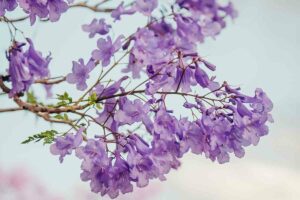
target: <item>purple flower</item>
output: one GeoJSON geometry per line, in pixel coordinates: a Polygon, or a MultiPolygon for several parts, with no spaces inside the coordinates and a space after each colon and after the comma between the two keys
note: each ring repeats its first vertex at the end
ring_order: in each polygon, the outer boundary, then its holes
{"type": "Polygon", "coordinates": [[[203,36],[201,32],[201,28],[197,21],[191,18],[184,17],[180,15],[177,15],[175,19],[175,20],[177,24],[177,33],[180,38],[187,40],[190,42],[202,42],[203,40],[203,36]]]}
{"type": "Polygon", "coordinates": [[[137,99],[133,101],[133,102],[128,99],[125,96],[120,102],[120,108],[116,113],[114,117],[115,120],[122,124],[128,124],[130,125],[136,122],[139,122],[143,120],[147,115],[150,109],[149,110],[149,105],[145,104],[143,104],[141,100],[137,99]]]}
{"type": "Polygon", "coordinates": [[[99,39],[97,43],[98,49],[93,51],[92,54],[93,59],[98,60],[102,62],[102,66],[105,67],[109,65],[111,61],[111,57],[121,48],[122,42],[121,40],[125,37],[122,35],[118,37],[114,43],[112,41],[110,36],[108,36],[106,40],[101,38],[99,39]]]}
{"type": "Polygon", "coordinates": [[[105,101],[104,104],[105,105],[103,111],[100,113],[98,113],[98,118],[96,118],[97,122],[102,124],[109,128],[109,129],[113,131],[117,131],[118,127],[118,122],[115,120],[114,119],[115,110],[117,103],[115,99],[112,98],[105,101]]]}
{"type": "Polygon", "coordinates": [[[135,9],[139,12],[147,16],[150,16],[152,12],[158,5],[158,1],[156,0],[136,0],[135,3],[135,9]]]}
{"type": "Polygon", "coordinates": [[[194,85],[193,72],[191,68],[182,66],[184,67],[184,69],[179,67],[177,69],[176,76],[174,82],[174,90],[177,90],[177,88],[182,90],[182,92],[187,92],[185,93],[191,92],[191,85],[194,85]]]}
{"type": "Polygon", "coordinates": [[[144,67],[143,63],[141,63],[136,59],[134,54],[132,53],[130,53],[129,58],[129,63],[126,68],[122,69],[122,72],[126,73],[131,72],[132,74],[132,78],[135,79],[142,77],[140,75],[140,74],[144,67]]]}
{"type": "Polygon", "coordinates": [[[152,141],[152,151],[150,155],[150,157],[153,163],[153,165],[157,167],[157,177],[162,181],[167,179],[164,175],[165,175],[169,173],[171,169],[177,169],[180,165],[180,163],[176,157],[171,153],[170,149],[171,145],[168,145],[172,143],[173,142],[168,142],[164,140],[156,138],[152,141]]]}
{"type": "Polygon", "coordinates": [[[130,171],[130,169],[128,163],[121,158],[120,155],[116,155],[116,160],[114,166],[110,167],[109,173],[110,173],[111,180],[109,181],[108,194],[112,199],[115,198],[119,195],[119,191],[123,194],[125,194],[133,191],[133,186],[131,182],[130,171]]]}
{"type": "Polygon", "coordinates": [[[122,82],[128,79],[130,77],[126,76],[123,76],[120,80],[116,81],[112,84],[110,86],[106,87],[104,85],[100,84],[97,85],[93,91],[94,92],[96,93],[98,98],[101,100],[102,98],[109,97],[115,94],[120,90],[122,82]]]}
{"type": "Polygon", "coordinates": [[[45,0],[41,1],[37,0],[18,0],[20,6],[25,12],[29,14],[30,18],[30,21],[32,25],[35,23],[37,15],[40,18],[44,18],[49,17],[50,21],[54,22],[59,20],[60,16],[64,12],[68,9],[68,4],[63,0],[45,0]]]}
{"type": "Polygon", "coordinates": [[[51,22],[55,22],[59,20],[62,13],[66,12],[69,6],[68,5],[65,1],[61,0],[48,0],[49,17],[49,18],[51,22]]]}
{"type": "Polygon", "coordinates": [[[16,0],[0,0],[0,16],[4,16],[6,11],[12,11],[17,7],[17,3],[16,0]]]}
{"type": "Polygon", "coordinates": [[[91,33],[89,35],[90,38],[93,38],[96,34],[105,35],[109,32],[109,30],[111,27],[111,25],[106,24],[104,19],[96,20],[98,19],[93,19],[93,21],[88,25],[83,25],[82,27],[83,31],[91,33]]]}
{"type": "Polygon", "coordinates": [[[127,157],[127,161],[130,167],[130,177],[136,182],[138,187],[144,187],[148,185],[149,181],[149,179],[155,178],[155,176],[157,173],[156,168],[153,163],[151,159],[148,156],[142,155],[138,153],[134,150],[130,149],[130,150],[127,157]]]}
{"type": "Polygon", "coordinates": [[[104,142],[100,140],[89,139],[85,146],[79,147],[76,150],[76,155],[78,158],[83,160],[81,167],[82,171],[81,176],[82,181],[90,181],[90,184],[92,192],[98,193],[100,192],[102,196],[108,193],[111,181],[113,180],[109,173],[111,165],[111,160],[108,156],[106,150],[105,151],[106,146],[104,142]]]}
{"type": "Polygon", "coordinates": [[[207,23],[206,25],[202,27],[202,34],[206,37],[211,36],[209,37],[214,37],[220,33],[222,29],[222,27],[220,23],[216,22],[210,22],[212,23],[207,23]]]}
{"type": "Polygon", "coordinates": [[[55,139],[55,143],[54,143],[50,146],[50,150],[53,155],[58,155],[60,156],[59,159],[61,163],[62,163],[65,156],[71,154],[73,150],[80,146],[83,140],[82,131],[83,133],[84,129],[82,126],[75,135],[71,133],[67,133],[65,136],[60,136],[55,139]]]}
{"type": "Polygon", "coordinates": [[[131,8],[131,9],[126,10],[124,6],[124,1],[122,1],[118,6],[117,8],[112,11],[111,16],[111,17],[115,19],[116,20],[114,21],[119,20],[121,19],[121,15],[130,15],[135,13],[135,10],[131,8]]]}
{"type": "Polygon", "coordinates": [[[41,52],[35,50],[32,40],[28,38],[27,40],[29,44],[30,45],[28,50],[24,53],[25,57],[27,57],[28,66],[31,74],[36,77],[39,78],[44,78],[49,76],[50,74],[48,67],[49,64],[51,60],[51,58],[49,54],[46,58],[43,57],[41,52]]]}
{"type": "Polygon", "coordinates": [[[105,149],[106,147],[105,143],[101,140],[99,140],[89,139],[86,144],[87,145],[76,148],[76,156],[79,158],[84,160],[82,167],[83,170],[88,170],[88,171],[92,169],[93,165],[99,166],[107,166],[110,164],[110,160],[107,155],[107,153],[105,149]]]}
{"type": "Polygon", "coordinates": [[[15,43],[14,45],[9,52],[8,58],[9,62],[9,67],[8,72],[10,76],[10,80],[12,83],[12,87],[9,96],[12,97],[16,94],[22,92],[27,91],[31,85],[33,81],[33,78],[30,72],[28,67],[28,63],[26,57],[22,51],[22,46],[26,45],[23,43],[15,43]]]}
{"type": "Polygon", "coordinates": [[[156,114],[154,124],[154,131],[159,137],[161,139],[170,141],[175,140],[176,136],[179,136],[180,134],[179,124],[177,119],[173,116],[172,116],[163,108],[161,108],[156,114]]]}
{"type": "Polygon", "coordinates": [[[12,83],[12,88],[10,92],[10,97],[12,97],[16,94],[22,92],[28,91],[29,88],[35,79],[45,78],[49,76],[48,66],[51,59],[48,55],[45,59],[40,51],[36,51],[31,40],[27,38],[27,42],[29,43],[29,49],[25,52],[23,52],[23,47],[27,44],[15,42],[9,51],[8,55],[9,67],[8,72],[10,76],[10,80],[12,83]]]}
{"type": "Polygon", "coordinates": [[[197,82],[201,87],[205,88],[209,86],[210,82],[210,80],[206,72],[198,66],[197,67],[195,71],[195,78],[197,82]]]}
{"type": "Polygon", "coordinates": [[[72,73],[68,74],[66,79],[68,83],[72,84],[76,84],[76,87],[77,89],[82,91],[86,89],[87,87],[86,81],[89,77],[89,74],[91,70],[95,67],[95,65],[94,61],[90,60],[85,66],[83,59],[79,59],[79,61],[77,62],[73,61],[73,64],[72,73]]]}
{"type": "Polygon", "coordinates": [[[223,11],[233,19],[236,19],[234,18],[238,17],[238,12],[235,10],[232,2],[229,2],[228,5],[220,9],[225,10],[223,11]]]}

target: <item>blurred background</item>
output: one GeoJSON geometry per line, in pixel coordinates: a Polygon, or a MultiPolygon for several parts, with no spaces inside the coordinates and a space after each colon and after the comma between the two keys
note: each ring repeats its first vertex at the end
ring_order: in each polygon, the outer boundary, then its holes
{"type": "MultiPolygon", "coordinates": [[[[262,87],[274,102],[274,108],[273,115],[276,122],[270,126],[270,134],[262,139],[257,147],[250,147],[246,149],[246,156],[242,159],[231,159],[230,163],[223,165],[213,163],[202,156],[188,155],[183,158],[181,168],[177,171],[173,171],[167,176],[168,180],[164,182],[152,181],[149,187],[141,190],[137,189],[134,193],[118,198],[132,200],[142,199],[161,200],[275,200],[300,200],[300,144],[300,116],[300,94],[299,90],[300,60],[300,0],[258,0],[244,1],[232,0],[239,12],[239,17],[233,22],[229,22],[227,28],[214,40],[209,40],[199,48],[200,54],[218,67],[216,73],[218,80],[226,80],[233,85],[240,85],[247,94],[252,95],[256,87],[262,87]]],[[[88,183],[82,183],[79,176],[80,170],[80,161],[74,156],[67,157],[63,164],[59,164],[57,157],[50,155],[48,147],[40,144],[19,145],[28,136],[51,128],[49,124],[28,113],[17,112],[13,113],[0,114],[0,194],[4,192],[3,185],[10,188],[8,193],[1,200],[11,200],[10,194],[21,192],[25,188],[29,187],[34,191],[42,191],[40,195],[51,194],[51,199],[91,199],[106,199],[90,194],[88,183]]],[[[18,28],[24,31],[27,36],[33,38],[36,48],[45,53],[51,52],[54,58],[51,63],[53,75],[62,75],[68,73],[71,68],[71,61],[76,60],[81,57],[88,59],[92,49],[96,47],[96,40],[91,40],[81,30],[81,25],[88,23],[95,17],[100,18],[104,16],[101,12],[97,14],[84,10],[73,9],[63,15],[59,23],[36,23],[34,27],[30,27],[27,22],[17,24],[18,28]]],[[[115,25],[115,34],[123,33],[128,35],[145,22],[138,17],[129,17],[125,24],[119,23],[115,25]]],[[[9,43],[9,35],[4,24],[0,24],[0,73],[4,72],[6,63],[4,53],[9,43]]],[[[0,96],[0,108],[11,105],[6,98],[0,96]]],[[[63,88],[55,88],[56,93],[73,88],[67,85],[63,88]]],[[[23,193],[19,199],[25,199],[23,193]]],[[[35,199],[47,199],[41,197],[35,199]]]]}

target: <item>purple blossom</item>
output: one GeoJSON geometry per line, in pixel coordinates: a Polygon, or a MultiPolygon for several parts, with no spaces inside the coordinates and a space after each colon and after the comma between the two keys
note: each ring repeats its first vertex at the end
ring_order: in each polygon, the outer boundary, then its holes
{"type": "Polygon", "coordinates": [[[201,87],[205,88],[209,86],[210,82],[210,80],[206,72],[198,66],[197,67],[195,71],[195,78],[197,82],[201,87]]]}
{"type": "Polygon", "coordinates": [[[202,34],[206,37],[211,36],[209,37],[214,37],[220,33],[222,29],[222,27],[220,23],[216,22],[210,22],[212,23],[207,23],[206,25],[202,27],[202,34]]]}
{"type": "Polygon", "coordinates": [[[94,61],[90,60],[85,66],[83,58],[78,60],[80,61],[77,62],[73,61],[73,64],[72,73],[68,74],[66,79],[68,83],[72,84],[76,84],[76,87],[77,89],[82,91],[86,89],[87,87],[86,81],[89,77],[89,74],[91,70],[95,67],[95,65],[94,61]]]}
{"type": "Polygon", "coordinates": [[[124,1],[122,1],[117,7],[117,8],[112,11],[111,16],[111,17],[115,19],[115,21],[120,20],[121,20],[121,15],[131,15],[135,13],[135,9],[131,8],[126,10],[124,6],[124,1]]]}
{"type": "Polygon", "coordinates": [[[16,0],[0,0],[0,16],[4,16],[6,11],[12,11],[17,7],[17,3],[16,0]]]}
{"type": "Polygon", "coordinates": [[[122,35],[116,39],[114,43],[112,41],[110,36],[108,36],[106,40],[101,38],[99,39],[97,43],[98,49],[93,51],[92,54],[93,59],[98,60],[102,62],[102,66],[105,67],[109,65],[111,61],[111,57],[121,48],[122,42],[121,40],[125,37],[122,35]]]}
{"type": "Polygon", "coordinates": [[[130,170],[130,177],[136,182],[138,187],[144,187],[148,185],[150,179],[154,178],[156,168],[155,167],[151,159],[150,158],[137,153],[134,151],[130,151],[127,158],[127,161],[131,169],[130,170]]]}
{"type": "Polygon", "coordinates": [[[177,15],[175,19],[175,20],[177,24],[177,33],[180,38],[185,38],[190,42],[196,42],[200,41],[202,42],[204,37],[201,33],[201,28],[197,21],[191,18],[184,17],[181,15],[177,15]]]}
{"type": "Polygon", "coordinates": [[[178,135],[179,137],[181,133],[179,131],[179,125],[178,121],[175,117],[170,115],[165,109],[161,108],[156,114],[154,124],[154,131],[159,137],[161,139],[169,141],[175,140],[178,135]]]}
{"type": "Polygon", "coordinates": [[[91,38],[93,38],[96,34],[105,35],[109,32],[109,30],[111,27],[111,25],[106,24],[104,19],[96,20],[98,19],[93,19],[93,21],[89,24],[83,25],[82,27],[83,31],[90,33],[89,36],[91,38]]]}
{"type": "Polygon", "coordinates": [[[146,104],[144,105],[141,100],[137,99],[132,102],[128,99],[126,97],[121,100],[120,101],[120,108],[116,113],[114,117],[115,120],[122,124],[128,124],[130,125],[136,122],[140,122],[141,121],[146,117],[147,117],[147,114],[149,111],[150,110],[149,105],[146,104]]]}
{"type": "Polygon", "coordinates": [[[22,46],[26,45],[23,43],[15,43],[14,45],[9,52],[8,58],[9,62],[9,67],[8,72],[10,76],[10,80],[12,83],[12,87],[9,95],[12,97],[18,93],[23,92],[28,90],[33,81],[33,78],[29,70],[28,65],[27,59],[22,51],[22,46]]]}
{"type": "Polygon", "coordinates": [[[48,67],[49,64],[51,60],[51,58],[49,54],[46,58],[43,57],[41,52],[35,50],[33,43],[31,40],[32,39],[27,39],[28,42],[30,46],[29,47],[28,51],[25,52],[25,57],[27,57],[28,66],[31,74],[36,77],[39,78],[44,78],[49,76],[50,74],[48,67]]]}
{"type": "Polygon", "coordinates": [[[71,154],[73,150],[80,146],[81,142],[82,144],[83,138],[82,134],[84,130],[84,129],[82,126],[75,135],[71,133],[67,133],[65,136],[60,136],[55,139],[55,143],[52,144],[50,148],[51,153],[54,155],[58,155],[60,156],[59,159],[61,163],[62,163],[65,156],[71,154]]]}
{"type": "Polygon", "coordinates": [[[50,21],[53,22],[58,21],[62,13],[66,12],[68,8],[68,4],[63,0],[45,0],[41,1],[37,0],[18,0],[20,6],[25,12],[29,14],[31,24],[33,25],[35,23],[36,19],[37,16],[42,19],[48,17],[49,17],[50,21]]]}
{"type": "Polygon", "coordinates": [[[158,1],[156,0],[136,0],[135,3],[135,9],[139,12],[147,16],[150,16],[152,12],[158,5],[158,1]]]}
{"type": "Polygon", "coordinates": [[[94,92],[96,93],[98,98],[101,99],[111,96],[117,93],[121,88],[121,84],[130,77],[126,76],[123,76],[122,78],[117,81],[116,81],[112,84],[110,86],[106,87],[104,85],[100,84],[97,85],[93,91],[94,92]]]}
{"type": "Polygon", "coordinates": [[[111,198],[115,198],[119,195],[119,191],[123,194],[125,194],[133,191],[133,186],[131,182],[130,171],[129,164],[124,160],[119,156],[121,155],[116,155],[116,160],[113,167],[111,167],[109,172],[112,178],[109,183],[108,194],[111,198]]]}
{"type": "Polygon", "coordinates": [[[233,19],[236,19],[234,18],[238,17],[238,13],[235,9],[232,2],[229,2],[227,6],[223,7],[222,10],[225,10],[223,11],[233,19]]]}
{"type": "MultiPolygon", "coordinates": [[[[113,179],[111,179],[109,171],[111,164],[111,160],[108,156],[105,150],[106,146],[104,142],[100,140],[89,139],[84,147],[82,146],[76,149],[76,155],[78,158],[83,160],[81,167],[83,171],[81,174],[82,181],[90,181],[91,189],[93,192],[98,193],[100,192],[102,196],[108,193],[109,189],[110,183],[113,179]]],[[[114,197],[114,195],[111,196],[114,197]]]]}
{"type": "Polygon", "coordinates": [[[15,42],[9,51],[8,55],[9,67],[8,72],[10,76],[10,80],[12,83],[12,88],[10,92],[10,97],[12,97],[16,94],[22,92],[28,91],[29,87],[30,87],[34,80],[48,77],[49,75],[48,65],[51,60],[50,55],[45,58],[43,57],[41,52],[38,51],[34,48],[33,43],[30,39],[26,39],[29,45],[29,49],[25,52],[23,52],[23,47],[27,44],[15,42]]]}
{"type": "Polygon", "coordinates": [[[114,119],[115,109],[118,102],[117,103],[115,99],[108,99],[104,104],[104,108],[102,112],[100,113],[98,113],[98,118],[96,118],[97,122],[101,124],[103,124],[112,131],[117,131],[118,127],[118,122],[114,119]]]}

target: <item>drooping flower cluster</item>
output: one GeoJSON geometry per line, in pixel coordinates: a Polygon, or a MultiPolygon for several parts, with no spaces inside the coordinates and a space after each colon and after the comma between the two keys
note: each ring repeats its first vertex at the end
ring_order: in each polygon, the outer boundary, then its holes
{"type": "Polygon", "coordinates": [[[11,48],[8,53],[7,59],[9,60],[9,65],[8,72],[10,76],[10,79],[12,83],[12,88],[10,92],[10,97],[12,97],[18,93],[28,91],[29,87],[31,86],[35,79],[46,78],[50,75],[49,71],[48,66],[51,60],[50,54],[45,59],[40,51],[36,51],[31,40],[27,39],[29,46],[27,51],[23,52],[23,47],[27,44],[15,42],[11,48]]]}
{"type": "Polygon", "coordinates": [[[29,15],[31,24],[35,23],[37,17],[44,19],[48,17],[52,22],[58,21],[62,13],[66,12],[68,8],[68,3],[72,3],[74,1],[72,0],[67,0],[67,2],[64,0],[46,0],[42,1],[38,0],[0,0],[0,16],[4,16],[6,10],[9,11],[13,11],[17,6],[18,5],[29,15]]]}
{"type": "MultiPolygon", "coordinates": [[[[69,132],[57,137],[51,147],[51,153],[60,156],[60,161],[74,150],[76,156],[82,160],[81,180],[90,182],[92,192],[116,198],[120,193],[124,194],[132,191],[134,187],[146,187],[151,179],[165,180],[171,169],[178,169],[182,156],[189,152],[200,154],[213,161],[217,161],[222,164],[228,162],[231,154],[241,158],[245,153],[244,148],[250,145],[257,145],[261,137],[269,133],[267,123],[273,121],[271,114],[273,104],[262,89],[256,89],[254,97],[243,94],[240,89],[232,87],[226,82],[221,83],[208,73],[217,70],[215,66],[197,53],[197,46],[205,41],[208,37],[215,38],[225,27],[227,17],[234,18],[238,15],[231,2],[224,6],[215,0],[175,0],[161,11],[159,17],[155,14],[164,2],[155,0],[136,0],[128,4],[122,2],[110,13],[114,21],[121,20],[123,15],[132,15],[138,12],[149,19],[145,27],[138,27],[137,31],[125,38],[122,34],[113,40],[110,31],[114,24],[107,24],[104,19],[95,19],[89,24],[82,26],[83,31],[88,32],[90,38],[100,36],[97,42],[97,48],[92,51],[87,63],[82,59],[73,62],[72,72],[65,77],[68,83],[75,84],[78,90],[86,92],[76,101],[64,96],[62,104],[50,108],[47,117],[54,113],[58,113],[51,122],[63,119],[58,123],[65,123],[78,130],[76,134],[69,132]],[[95,83],[89,88],[86,81],[100,67],[101,74],[95,83]],[[116,67],[131,77],[122,74],[116,79],[106,77],[116,67]],[[73,120],[60,116],[63,112],[79,115],[79,119],[73,120]],[[183,105],[171,106],[175,97],[184,99],[183,105]],[[141,83],[130,89],[129,84],[143,78],[141,83]],[[99,133],[90,130],[91,124],[99,126],[99,133]],[[175,112],[179,106],[186,111],[179,115],[175,112]],[[120,59],[116,53],[123,53],[120,59]]],[[[28,90],[35,77],[47,77],[49,58],[45,59],[32,48],[25,53],[21,52],[23,44],[16,43],[9,52],[9,73],[13,87],[11,91],[13,95],[28,90]]],[[[42,110],[47,110],[44,106],[42,110]]]]}
{"type": "Polygon", "coordinates": [[[12,11],[17,7],[17,3],[16,0],[0,0],[0,16],[5,16],[3,15],[7,12],[5,11],[12,11]]]}

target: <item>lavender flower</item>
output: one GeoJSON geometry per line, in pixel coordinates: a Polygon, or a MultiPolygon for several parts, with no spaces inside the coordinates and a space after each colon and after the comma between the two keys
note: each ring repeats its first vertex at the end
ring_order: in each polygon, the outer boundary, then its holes
{"type": "Polygon", "coordinates": [[[93,21],[88,25],[83,25],[82,27],[83,31],[91,33],[89,35],[90,38],[93,38],[96,34],[105,35],[109,32],[109,30],[111,27],[111,25],[106,24],[104,19],[96,20],[98,19],[93,19],[93,21]]]}
{"type": "Polygon", "coordinates": [[[51,58],[49,54],[46,58],[43,57],[41,52],[35,50],[33,43],[31,39],[27,39],[28,42],[30,46],[29,47],[28,51],[26,51],[24,55],[27,57],[28,66],[31,74],[36,77],[39,78],[44,78],[49,76],[50,74],[48,67],[49,64],[51,60],[51,58]]]}
{"type": "Polygon", "coordinates": [[[82,134],[84,130],[84,129],[82,126],[75,135],[71,133],[67,133],[65,136],[61,136],[56,138],[54,143],[51,145],[50,150],[53,155],[58,155],[60,156],[59,159],[61,163],[62,163],[65,156],[71,154],[73,150],[80,146],[81,142],[82,144],[83,138],[82,134]]]}
{"type": "Polygon", "coordinates": [[[12,11],[17,7],[17,3],[16,0],[0,0],[0,16],[4,16],[6,11],[12,11]]]}
{"type": "Polygon", "coordinates": [[[8,72],[10,76],[10,80],[12,83],[12,87],[9,95],[12,97],[18,93],[23,92],[28,90],[33,81],[33,78],[29,70],[27,60],[23,52],[22,51],[22,47],[26,44],[22,43],[15,43],[14,45],[9,52],[8,61],[9,59],[9,67],[8,72]]]}
{"type": "Polygon", "coordinates": [[[15,42],[11,48],[8,54],[9,66],[8,72],[10,76],[10,80],[12,83],[12,88],[10,92],[10,97],[12,97],[18,93],[24,92],[28,90],[34,80],[48,77],[49,75],[48,65],[51,60],[50,55],[45,58],[43,57],[41,52],[38,51],[34,48],[33,43],[30,39],[26,39],[29,44],[29,49],[25,52],[23,52],[23,47],[27,44],[15,42]]]}
{"type": "Polygon", "coordinates": [[[156,0],[136,0],[135,3],[135,9],[139,12],[147,16],[150,16],[152,12],[158,5],[158,1],[156,0]]]}
{"type": "Polygon", "coordinates": [[[73,61],[73,64],[72,73],[68,74],[66,79],[68,83],[72,84],[76,84],[76,87],[77,89],[82,91],[86,89],[87,87],[86,81],[89,77],[89,74],[91,70],[95,67],[95,65],[93,61],[89,61],[85,66],[83,59],[79,59],[79,61],[77,62],[73,61]]]}
{"type": "Polygon", "coordinates": [[[60,17],[62,13],[66,12],[68,8],[68,4],[63,0],[46,0],[42,1],[34,0],[18,0],[20,6],[25,12],[29,14],[31,25],[35,23],[37,15],[40,18],[44,18],[49,17],[50,21],[54,22],[59,20],[60,17]]]}
{"type": "Polygon", "coordinates": [[[111,17],[115,19],[115,21],[117,20],[121,20],[121,15],[131,15],[135,13],[135,10],[131,8],[131,9],[126,10],[124,6],[124,1],[122,1],[118,6],[117,8],[112,11],[111,16],[111,17]]]}
{"type": "Polygon", "coordinates": [[[95,88],[93,92],[95,92],[97,95],[98,99],[100,99],[111,96],[115,94],[119,91],[120,91],[122,82],[129,78],[128,76],[124,76],[117,81],[116,81],[112,84],[110,86],[106,87],[104,85],[100,84],[98,84],[95,88]]]}
{"type": "Polygon", "coordinates": [[[147,118],[147,113],[148,113],[150,109],[148,105],[146,104],[144,105],[141,100],[137,99],[133,102],[132,102],[128,99],[125,97],[120,100],[120,108],[117,112],[114,117],[116,121],[117,121],[121,124],[133,124],[134,122],[138,122],[142,121],[146,116],[147,118]]]}
{"type": "Polygon", "coordinates": [[[122,35],[118,37],[114,43],[112,41],[110,36],[108,36],[106,40],[101,38],[98,40],[97,45],[99,49],[93,51],[92,54],[93,59],[98,60],[102,62],[102,66],[105,67],[109,65],[111,60],[111,58],[114,54],[116,52],[120,49],[122,44],[121,41],[124,37],[122,35]]]}

